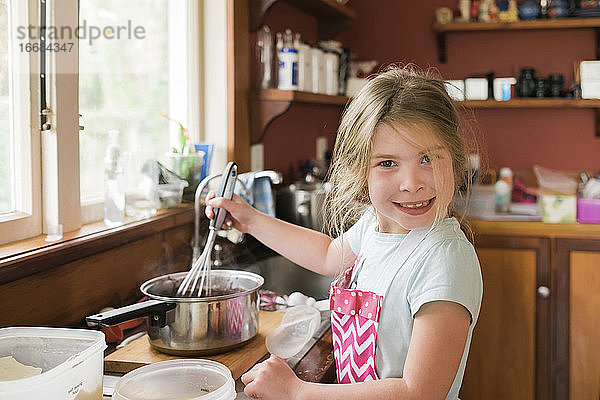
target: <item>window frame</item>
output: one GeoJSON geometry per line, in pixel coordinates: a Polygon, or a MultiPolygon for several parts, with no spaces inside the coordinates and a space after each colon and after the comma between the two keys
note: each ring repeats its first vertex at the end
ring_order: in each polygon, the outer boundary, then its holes
{"type": "Polygon", "coordinates": [[[17,1],[9,1],[9,39],[10,61],[14,68],[10,78],[10,104],[19,106],[11,106],[10,124],[11,146],[11,160],[10,165],[14,167],[11,191],[14,195],[13,202],[15,210],[0,216],[0,244],[33,236],[39,235],[42,231],[41,196],[40,144],[39,125],[38,117],[40,108],[39,95],[39,74],[35,73],[35,66],[39,64],[39,54],[33,51],[29,52],[20,51],[16,37],[16,26],[27,26],[33,21],[38,22],[39,9],[37,0],[28,0],[27,2],[17,1]]]}

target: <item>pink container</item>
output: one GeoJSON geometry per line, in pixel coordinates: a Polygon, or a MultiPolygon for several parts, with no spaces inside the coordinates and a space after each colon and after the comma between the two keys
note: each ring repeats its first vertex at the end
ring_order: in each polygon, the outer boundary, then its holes
{"type": "Polygon", "coordinates": [[[600,223],[600,199],[587,199],[581,198],[577,200],[577,221],[581,223],[600,223]]]}

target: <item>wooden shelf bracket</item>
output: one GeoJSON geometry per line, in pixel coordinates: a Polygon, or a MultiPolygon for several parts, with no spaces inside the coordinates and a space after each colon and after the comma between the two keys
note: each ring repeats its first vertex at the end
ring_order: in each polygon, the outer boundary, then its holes
{"type": "Polygon", "coordinates": [[[322,40],[332,39],[336,35],[348,27],[349,23],[357,18],[356,13],[351,9],[346,6],[338,4],[335,0],[250,0],[250,8],[249,12],[250,22],[250,31],[254,32],[259,29],[264,22],[265,17],[271,7],[279,1],[285,2],[317,18],[318,22],[318,37],[322,40]]]}
{"type": "Polygon", "coordinates": [[[265,101],[256,99],[252,99],[250,102],[250,123],[251,127],[250,132],[250,144],[256,144],[262,142],[266,130],[271,123],[280,116],[284,114],[291,107],[292,101],[279,100],[265,101]]]}

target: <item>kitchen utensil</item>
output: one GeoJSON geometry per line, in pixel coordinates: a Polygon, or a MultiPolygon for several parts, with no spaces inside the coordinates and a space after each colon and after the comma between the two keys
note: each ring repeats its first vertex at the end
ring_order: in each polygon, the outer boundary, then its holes
{"type": "Polygon", "coordinates": [[[321,318],[320,313],[316,308],[306,305],[298,305],[288,309],[283,316],[280,326],[268,335],[266,339],[266,346],[270,353],[274,354],[282,358],[288,358],[293,356],[301,350],[304,346],[313,336],[319,327],[321,318]]]}
{"type": "Polygon", "coordinates": [[[320,183],[312,183],[298,182],[279,189],[276,194],[276,209],[277,217],[292,223],[317,230],[321,230],[323,226],[323,205],[327,189],[320,183]]]}
{"type": "MultiPolygon", "coordinates": [[[[220,229],[228,212],[224,209],[217,208],[213,210],[214,214],[209,226],[209,235],[203,251],[199,258],[195,260],[190,270],[181,284],[177,291],[177,295],[182,296],[192,296],[197,286],[198,280],[201,276],[197,297],[201,297],[204,286],[205,280],[207,281],[206,295],[210,297],[212,288],[211,275],[211,254],[214,244],[216,236],[216,231],[220,229]]],[[[220,188],[216,197],[221,197],[232,198],[237,176],[237,164],[229,161],[222,175],[220,188]]]]}
{"type": "Polygon", "coordinates": [[[103,333],[98,331],[61,328],[31,327],[12,327],[0,329],[0,358],[11,356],[18,362],[25,365],[42,369],[41,374],[21,379],[5,381],[0,381],[0,399],[5,400],[14,400],[33,399],[56,400],[72,399],[83,400],[100,399],[102,395],[102,381],[103,351],[106,347],[103,333]]]}
{"type": "Polygon", "coordinates": [[[150,300],[87,317],[86,321],[108,326],[144,316],[149,316],[148,334],[150,344],[155,350],[174,355],[193,355],[216,354],[243,345],[256,335],[258,327],[259,290],[265,281],[261,276],[250,272],[231,270],[212,270],[211,274],[212,280],[212,297],[185,297],[177,296],[176,292],[187,273],[183,272],[160,276],[143,283],[140,289],[150,300]]]}
{"type": "Polygon", "coordinates": [[[232,400],[236,398],[235,383],[229,370],[226,366],[214,361],[199,359],[176,359],[178,360],[165,361],[141,367],[121,377],[116,385],[112,400],[152,400],[175,399],[196,399],[200,397],[204,400],[232,400]]]}

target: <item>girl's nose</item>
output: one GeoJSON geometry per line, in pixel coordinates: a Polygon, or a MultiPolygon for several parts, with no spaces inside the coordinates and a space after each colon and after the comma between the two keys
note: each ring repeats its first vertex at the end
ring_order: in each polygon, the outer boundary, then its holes
{"type": "Polygon", "coordinates": [[[400,175],[400,183],[399,187],[401,191],[416,192],[424,189],[425,185],[424,181],[417,170],[414,168],[408,168],[400,175]]]}

